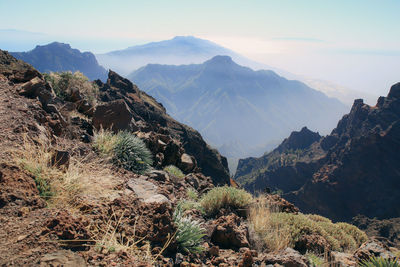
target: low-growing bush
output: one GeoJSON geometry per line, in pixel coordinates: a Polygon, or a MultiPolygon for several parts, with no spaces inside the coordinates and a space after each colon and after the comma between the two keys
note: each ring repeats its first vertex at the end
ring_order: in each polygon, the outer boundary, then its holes
{"type": "Polygon", "coordinates": [[[368,238],[365,232],[361,231],[360,229],[353,225],[346,223],[341,222],[335,224],[343,231],[347,234],[351,236],[355,241],[357,246],[359,247],[360,245],[368,240],[368,238]]]}
{"type": "Polygon", "coordinates": [[[164,166],[164,171],[168,172],[171,175],[181,179],[185,177],[184,173],[177,167],[173,165],[169,165],[165,167],[164,166]]]}
{"type": "Polygon", "coordinates": [[[190,216],[184,216],[183,213],[184,211],[180,202],[176,208],[174,212],[173,217],[175,223],[177,227],[177,232],[175,238],[177,242],[179,250],[188,253],[188,252],[193,253],[200,253],[205,249],[201,245],[205,231],[200,222],[192,219],[190,216]]]}
{"type": "Polygon", "coordinates": [[[201,198],[200,203],[202,207],[207,215],[211,216],[218,212],[222,208],[227,208],[240,209],[245,207],[251,203],[253,199],[251,195],[247,192],[242,189],[226,186],[221,187],[216,187],[208,192],[201,198]]]}
{"type": "Polygon", "coordinates": [[[132,134],[128,132],[121,132],[117,134],[117,140],[114,145],[113,151],[114,155],[113,159],[113,163],[127,170],[142,174],[146,172],[151,168],[152,162],[152,154],[141,139],[132,134]]]}
{"type": "Polygon", "coordinates": [[[125,131],[115,134],[108,130],[101,130],[95,133],[94,138],[93,147],[101,156],[111,158],[112,163],[127,170],[142,174],[151,169],[152,162],[152,155],[150,151],[142,140],[131,133],[125,131]]]}
{"type": "Polygon", "coordinates": [[[198,199],[198,192],[191,188],[188,188],[187,191],[187,196],[190,200],[197,201],[198,199]]]}
{"type": "Polygon", "coordinates": [[[361,267],[400,267],[400,264],[397,259],[387,259],[380,257],[371,257],[370,259],[362,261],[359,265],[361,267]]]}
{"type": "Polygon", "coordinates": [[[89,103],[94,106],[97,100],[99,92],[98,86],[94,83],[89,81],[89,79],[79,71],[73,73],[69,71],[65,72],[52,72],[48,74],[46,72],[44,75],[45,80],[51,85],[54,91],[57,96],[64,100],[70,100],[71,92],[71,88],[78,88],[80,93],[85,99],[89,103]]]}
{"type": "Polygon", "coordinates": [[[267,250],[276,251],[288,247],[295,247],[297,242],[305,235],[315,235],[320,236],[326,240],[332,250],[339,251],[353,251],[359,247],[366,239],[366,235],[356,227],[345,223],[334,223],[330,220],[324,217],[317,215],[310,215],[276,212],[271,212],[264,201],[259,201],[251,207],[249,219],[250,225],[256,234],[262,239],[267,250]]]}
{"type": "Polygon", "coordinates": [[[324,266],[325,262],[326,263],[324,258],[318,255],[311,252],[307,252],[305,255],[305,257],[309,260],[310,266],[315,267],[319,267],[324,266]]]}
{"type": "Polygon", "coordinates": [[[23,168],[31,174],[34,178],[36,186],[39,192],[39,195],[46,200],[49,200],[54,194],[54,193],[50,185],[50,178],[46,176],[46,175],[42,169],[42,166],[38,165],[39,166],[32,166],[31,164],[24,162],[22,162],[22,164],[23,168]]]}

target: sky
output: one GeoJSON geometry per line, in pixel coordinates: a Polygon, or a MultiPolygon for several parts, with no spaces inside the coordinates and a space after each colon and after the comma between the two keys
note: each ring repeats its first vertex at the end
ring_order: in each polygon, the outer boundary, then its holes
{"type": "Polygon", "coordinates": [[[386,95],[391,85],[400,81],[400,22],[399,18],[400,0],[290,0],[212,0],[193,1],[189,0],[149,0],[145,1],[123,0],[106,1],[100,0],[79,0],[58,1],[40,0],[0,0],[0,49],[12,51],[24,51],[32,49],[38,44],[43,44],[53,41],[65,42],[80,50],[101,53],[151,41],[159,41],[178,36],[191,35],[218,43],[256,61],[299,75],[330,81],[349,88],[377,95],[386,95]]]}

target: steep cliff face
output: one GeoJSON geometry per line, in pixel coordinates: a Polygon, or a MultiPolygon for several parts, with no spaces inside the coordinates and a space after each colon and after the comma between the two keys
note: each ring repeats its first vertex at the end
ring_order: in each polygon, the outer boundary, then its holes
{"type": "Polygon", "coordinates": [[[13,56],[26,62],[32,65],[41,72],[80,71],[91,80],[98,79],[106,80],[107,76],[107,71],[103,67],[99,65],[94,55],[90,52],[81,52],[77,49],[73,49],[69,44],[54,42],[49,44],[40,46],[41,45],[36,46],[33,50],[26,52],[10,52],[13,56]]]}
{"type": "MultiPolygon", "coordinates": [[[[365,104],[361,99],[355,100],[351,111],[341,119],[331,134],[297,151],[286,148],[282,150],[277,149],[257,160],[241,160],[238,170],[237,180],[243,182],[246,188],[260,190],[266,186],[282,190],[288,200],[292,202],[305,212],[318,213],[336,220],[349,220],[357,214],[362,214],[369,217],[388,218],[400,216],[400,207],[397,202],[400,197],[400,124],[400,83],[392,86],[387,97],[380,97],[376,105],[372,107],[365,104]],[[254,162],[260,162],[256,168],[254,162]]],[[[284,146],[286,139],[280,147],[284,146]]]]}
{"type": "MultiPolygon", "coordinates": [[[[210,147],[203,139],[199,133],[192,128],[178,122],[166,114],[165,108],[152,97],[142,91],[128,80],[118,75],[118,74],[110,70],[107,82],[95,81],[100,88],[100,97],[102,101],[107,102],[122,100],[127,104],[129,110],[132,114],[133,122],[129,127],[133,130],[137,130],[143,133],[149,133],[142,135],[149,137],[150,131],[159,136],[157,137],[165,140],[165,136],[170,136],[174,139],[178,140],[185,150],[177,154],[179,158],[185,153],[194,158],[198,166],[205,175],[210,176],[215,184],[225,184],[229,183],[229,173],[226,158],[220,155],[217,150],[210,147]]],[[[167,155],[159,155],[165,160],[167,155]]]]}
{"type": "Polygon", "coordinates": [[[305,127],[298,132],[292,132],[290,136],[283,141],[278,147],[271,152],[259,158],[249,158],[239,160],[239,164],[234,178],[248,190],[254,193],[262,191],[270,191],[283,190],[284,192],[296,190],[302,186],[307,179],[312,173],[311,162],[320,158],[325,153],[317,143],[321,138],[320,134],[311,131],[305,127]]]}

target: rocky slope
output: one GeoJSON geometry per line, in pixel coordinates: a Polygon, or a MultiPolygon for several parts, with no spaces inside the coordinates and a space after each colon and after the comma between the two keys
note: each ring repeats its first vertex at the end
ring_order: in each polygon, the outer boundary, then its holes
{"type": "Polygon", "coordinates": [[[371,218],[376,217],[380,219],[400,217],[400,207],[398,203],[400,188],[400,158],[398,152],[400,148],[400,84],[396,84],[391,87],[388,97],[379,97],[376,106],[367,106],[361,99],[355,100],[350,113],[344,116],[330,135],[322,138],[317,134],[304,129],[298,133],[294,133],[276,150],[258,159],[246,159],[240,161],[236,178],[240,182],[247,188],[254,191],[261,191],[267,186],[274,190],[282,190],[285,197],[296,205],[304,212],[317,213],[336,220],[349,220],[356,215],[361,214],[371,218]]]}
{"type": "MultiPolygon", "coordinates": [[[[257,204],[266,212],[263,205],[273,205],[278,215],[286,215],[304,219],[296,207],[276,195],[268,195],[255,201],[247,192],[231,187],[214,188],[214,184],[227,183],[226,166],[221,155],[207,147],[197,132],[175,121],[165,114],[163,107],[131,83],[114,72],[110,72],[106,84],[97,80],[93,89],[99,89],[96,101],[87,101],[85,94],[87,82],[81,87],[75,85],[58,96],[53,92],[52,83],[47,83],[41,74],[29,65],[12,57],[6,52],[0,50],[0,265],[5,266],[236,266],[244,267],[257,266],[310,266],[311,260],[304,252],[313,248],[316,252],[326,251],[330,261],[352,266],[356,261],[375,255],[394,258],[389,248],[378,241],[370,240],[361,245],[357,237],[338,231],[353,241],[351,254],[333,251],[320,232],[306,235],[294,243],[275,250],[267,250],[258,245],[259,238],[252,228],[252,223],[249,214],[257,204]],[[153,154],[153,164],[151,169],[141,174],[114,163],[95,146],[102,137],[101,127],[115,131],[124,130],[144,141],[153,154]],[[182,243],[181,232],[187,226],[204,228],[204,237],[199,238],[201,249],[197,251],[183,250],[191,245],[182,243]],[[210,198],[216,210],[213,214],[206,213],[203,198],[221,190],[236,193],[217,202],[210,198]],[[179,166],[185,174],[179,174],[162,170],[167,163],[179,166]],[[236,205],[222,205],[233,200],[236,205]],[[189,205],[181,214],[182,205],[189,205]],[[205,176],[201,171],[210,173],[211,177],[205,176]],[[238,201],[246,196],[247,202],[238,201]],[[185,219],[176,220],[183,215],[185,219]]],[[[300,142],[288,143],[292,145],[305,146],[300,142]]],[[[362,232],[358,232],[364,242],[366,238],[362,232]]],[[[337,243],[339,236],[329,238],[337,243]]],[[[116,136],[110,133],[110,140],[116,136]]]]}
{"type": "Polygon", "coordinates": [[[53,72],[72,71],[70,72],[80,71],[91,80],[100,79],[104,81],[107,79],[107,72],[103,67],[99,65],[94,55],[89,52],[81,52],[77,49],[72,49],[70,45],[58,42],[54,42],[49,44],[40,46],[41,45],[36,46],[33,50],[26,52],[10,52],[13,56],[30,64],[43,73],[53,72]]]}

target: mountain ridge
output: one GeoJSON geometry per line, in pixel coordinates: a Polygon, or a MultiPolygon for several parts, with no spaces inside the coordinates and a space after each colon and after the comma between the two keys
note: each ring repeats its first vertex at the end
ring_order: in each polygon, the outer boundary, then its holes
{"type": "Polygon", "coordinates": [[[306,213],[317,213],[337,221],[349,221],[355,216],[359,214],[372,218],[385,219],[400,216],[400,210],[396,203],[399,198],[400,181],[399,176],[400,157],[397,153],[400,149],[400,82],[392,86],[387,96],[379,98],[375,106],[370,106],[364,103],[362,99],[356,99],[350,112],[342,117],[337,126],[328,136],[321,137],[316,133],[307,133],[301,130],[300,138],[303,142],[307,136],[312,135],[316,137],[299,149],[284,148],[285,141],[276,149],[260,158],[251,158],[240,160],[237,173],[235,179],[250,191],[281,190],[285,198],[293,203],[306,213]]]}
{"type": "MultiPolygon", "coordinates": [[[[263,70],[255,71],[250,68],[239,65],[228,56],[216,56],[201,64],[177,65],[148,64],[127,77],[153,96],[165,106],[169,114],[199,130],[211,144],[218,148],[230,143],[240,142],[249,150],[260,146],[265,147],[268,143],[275,142],[305,122],[310,122],[310,127],[326,132],[331,130],[336,122],[347,108],[336,99],[332,99],[298,81],[288,80],[271,71],[263,70]]],[[[240,155],[226,155],[230,158],[244,155],[243,151],[240,155]]]]}
{"type": "Polygon", "coordinates": [[[91,80],[100,79],[104,81],[107,79],[107,71],[103,67],[99,65],[95,56],[90,52],[81,52],[77,49],[73,49],[69,44],[57,42],[53,42],[46,45],[38,45],[33,49],[27,52],[10,52],[10,54],[17,58],[29,63],[42,72],[57,72],[72,71],[70,72],[80,71],[91,80]]]}

